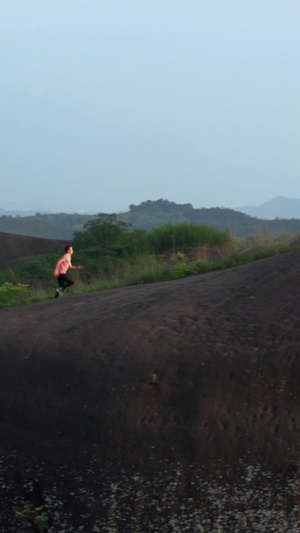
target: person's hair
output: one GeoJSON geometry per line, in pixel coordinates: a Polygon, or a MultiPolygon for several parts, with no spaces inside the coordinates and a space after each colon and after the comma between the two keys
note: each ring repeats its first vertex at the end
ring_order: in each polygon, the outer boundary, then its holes
{"type": "Polygon", "coordinates": [[[73,246],[70,244],[68,245],[66,245],[65,248],[65,252],[68,252],[69,248],[73,246]]]}

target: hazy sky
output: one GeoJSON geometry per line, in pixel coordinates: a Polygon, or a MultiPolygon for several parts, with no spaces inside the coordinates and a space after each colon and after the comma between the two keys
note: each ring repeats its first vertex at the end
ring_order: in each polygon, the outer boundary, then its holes
{"type": "Polygon", "coordinates": [[[94,212],[126,211],[129,205],[162,198],[179,203],[191,203],[195,207],[259,205],[276,196],[300,197],[300,0],[0,0],[0,50],[1,186],[0,207],[22,209],[42,208],[58,211],[88,210],[94,212]]]}

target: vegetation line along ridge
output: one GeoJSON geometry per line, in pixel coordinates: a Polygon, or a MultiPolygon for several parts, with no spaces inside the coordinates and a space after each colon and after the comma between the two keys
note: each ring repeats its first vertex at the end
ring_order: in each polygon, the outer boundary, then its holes
{"type": "MultiPolygon", "coordinates": [[[[85,270],[76,279],[76,288],[71,290],[70,294],[94,291],[128,285],[134,285],[182,278],[193,275],[240,265],[276,254],[288,251],[294,235],[284,233],[275,238],[262,235],[251,236],[245,239],[233,236],[229,228],[221,230],[207,224],[198,224],[186,221],[166,224],[156,227],[149,231],[132,227],[130,223],[120,219],[117,215],[101,213],[86,222],[81,230],[76,231],[71,243],[76,252],[76,264],[84,264],[85,270]]],[[[11,260],[9,269],[0,271],[0,308],[35,302],[53,298],[54,277],[52,271],[59,255],[45,253],[11,260]]]]}

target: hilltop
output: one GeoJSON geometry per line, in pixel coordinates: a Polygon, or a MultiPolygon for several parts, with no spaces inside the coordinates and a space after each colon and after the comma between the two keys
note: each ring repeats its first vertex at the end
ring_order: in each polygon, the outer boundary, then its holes
{"type": "Polygon", "coordinates": [[[255,531],[260,520],[266,530],[297,531],[298,477],[298,451],[300,432],[300,400],[299,369],[300,317],[299,251],[295,251],[232,269],[169,282],[123,288],[64,298],[27,306],[1,310],[0,376],[1,484],[0,488],[1,526],[8,533],[16,531],[16,519],[13,509],[19,509],[25,499],[35,505],[45,505],[55,533],[63,527],[65,532],[81,530],[108,532],[113,528],[124,533],[139,530],[168,532],[189,526],[191,532],[200,525],[213,532],[255,531]]]}

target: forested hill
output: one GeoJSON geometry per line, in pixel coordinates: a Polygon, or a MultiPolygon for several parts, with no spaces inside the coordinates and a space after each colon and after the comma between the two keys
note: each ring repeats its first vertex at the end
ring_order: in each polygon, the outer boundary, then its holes
{"type": "Polygon", "coordinates": [[[262,220],[232,209],[220,207],[208,208],[199,208],[195,209],[190,203],[184,204],[178,204],[161,199],[156,201],[146,201],[137,206],[131,204],[129,212],[119,215],[120,219],[131,224],[132,226],[147,230],[151,230],[154,227],[160,226],[169,222],[183,222],[185,221],[197,224],[206,224],[221,230],[229,229],[232,235],[236,237],[246,238],[251,235],[264,235],[270,237],[276,237],[284,233],[289,233],[292,235],[300,235],[300,219],[284,219],[262,220]]]}
{"type": "MultiPolygon", "coordinates": [[[[294,235],[300,235],[300,219],[285,219],[261,220],[231,209],[218,207],[210,208],[195,208],[190,204],[179,204],[162,199],[143,202],[139,205],[130,205],[128,212],[118,214],[119,220],[130,223],[133,228],[148,230],[169,223],[189,222],[197,224],[205,224],[221,230],[229,229],[232,236],[246,238],[252,235],[264,235],[270,237],[277,237],[285,232],[294,235]]],[[[71,240],[76,231],[81,231],[85,223],[97,215],[68,214],[64,213],[52,214],[37,214],[33,216],[0,216],[0,231],[45,238],[71,240]]]]}

